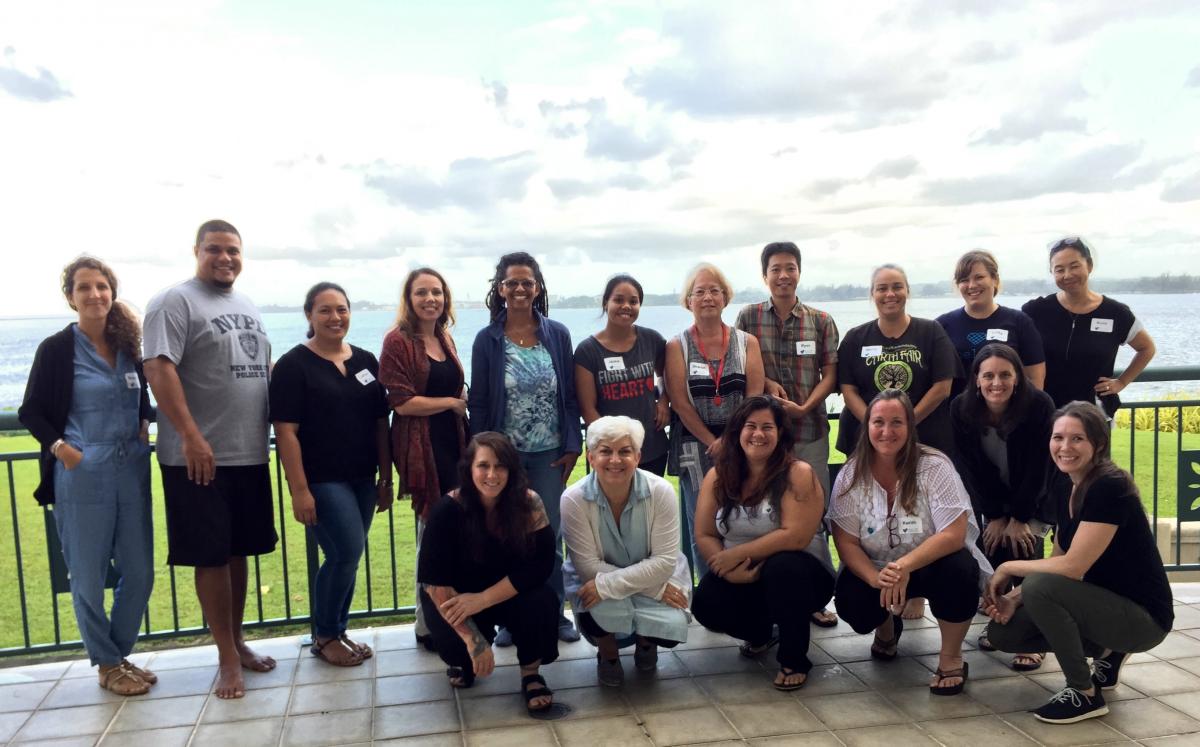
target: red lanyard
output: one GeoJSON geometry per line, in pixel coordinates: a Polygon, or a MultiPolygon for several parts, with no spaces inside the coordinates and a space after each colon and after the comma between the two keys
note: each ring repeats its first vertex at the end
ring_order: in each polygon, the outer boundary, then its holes
{"type": "Polygon", "coordinates": [[[714,384],[715,395],[713,401],[715,405],[721,406],[722,400],[719,390],[725,364],[726,354],[729,335],[729,328],[722,323],[722,343],[721,356],[716,370],[714,371],[708,356],[705,352],[701,340],[701,336],[695,324],[691,327],[697,348],[704,360],[714,384]]]}

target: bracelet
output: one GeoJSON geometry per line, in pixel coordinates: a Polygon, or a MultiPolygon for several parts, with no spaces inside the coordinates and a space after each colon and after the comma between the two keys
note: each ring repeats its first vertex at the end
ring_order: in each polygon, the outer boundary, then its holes
{"type": "Polygon", "coordinates": [[[57,453],[58,449],[66,443],[64,439],[59,438],[50,445],[49,450],[53,457],[57,459],[57,453]]]}
{"type": "Polygon", "coordinates": [[[376,486],[377,488],[384,487],[391,488],[393,484],[391,480],[378,480],[376,486]]]}

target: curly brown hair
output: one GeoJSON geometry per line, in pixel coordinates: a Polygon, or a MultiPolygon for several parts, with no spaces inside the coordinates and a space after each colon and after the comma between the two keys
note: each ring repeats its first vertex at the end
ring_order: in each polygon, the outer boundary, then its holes
{"type": "Polygon", "coordinates": [[[73,310],[77,310],[72,300],[74,287],[75,275],[80,269],[89,269],[97,271],[104,275],[110,286],[113,302],[107,317],[104,331],[106,342],[115,349],[124,351],[133,361],[141,360],[141,328],[137,317],[129,307],[118,301],[118,281],[112,269],[99,259],[82,254],[66,266],[63,270],[61,278],[61,289],[69,305],[73,310]]]}

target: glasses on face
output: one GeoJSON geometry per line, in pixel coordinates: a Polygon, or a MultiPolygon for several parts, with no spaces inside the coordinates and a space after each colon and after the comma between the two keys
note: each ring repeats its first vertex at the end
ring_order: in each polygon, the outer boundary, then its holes
{"type": "Polygon", "coordinates": [[[513,291],[519,289],[527,291],[531,291],[536,285],[536,281],[527,279],[523,279],[521,280],[505,280],[501,283],[506,290],[513,291]]]}
{"type": "Polygon", "coordinates": [[[886,524],[888,535],[889,548],[893,549],[897,547],[901,544],[901,539],[898,530],[899,523],[898,518],[894,513],[887,516],[886,524]]]}
{"type": "Polygon", "coordinates": [[[721,298],[724,294],[723,289],[718,287],[706,288],[696,289],[690,294],[692,298],[701,299],[706,297],[721,298]]]}

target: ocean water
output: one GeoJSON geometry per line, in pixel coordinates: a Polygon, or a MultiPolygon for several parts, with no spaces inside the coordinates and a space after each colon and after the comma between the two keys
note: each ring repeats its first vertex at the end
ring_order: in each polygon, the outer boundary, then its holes
{"type": "MultiPolygon", "coordinates": [[[[1153,366],[1194,364],[1197,359],[1191,345],[1196,326],[1195,317],[1200,305],[1200,294],[1133,294],[1117,297],[1131,306],[1156,341],[1157,353],[1153,366]]],[[[74,319],[65,315],[57,318],[0,319],[0,410],[13,410],[19,405],[38,343],[74,319]]],[[[349,338],[350,342],[378,354],[385,334],[395,319],[392,311],[361,311],[353,314],[349,338]]],[[[307,324],[301,311],[263,314],[263,319],[271,339],[275,358],[303,340],[307,324]]],[[[691,313],[679,306],[651,306],[643,308],[638,325],[656,329],[669,339],[691,323],[691,313]]],[[[486,309],[458,309],[458,322],[452,333],[465,367],[469,372],[471,345],[477,332],[489,322],[486,309]]],[[[811,304],[832,314],[841,332],[875,317],[873,307],[867,299],[852,301],[815,302],[811,304]]],[[[551,309],[551,317],[565,324],[576,342],[604,327],[604,320],[599,309],[551,309]]],[[[1200,387],[1196,381],[1152,384],[1134,384],[1121,395],[1127,400],[1152,399],[1173,391],[1194,391],[1200,387]]],[[[955,298],[910,298],[907,308],[911,315],[932,318],[957,306],[955,298]]],[[[1028,297],[999,297],[1000,304],[1018,308],[1028,297]]],[[[1133,351],[1125,345],[1118,357],[1119,367],[1131,360],[1133,351]]],[[[732,303],[723,316],[731,324],[741,305],[732,303]]],[[[840,397],[830,397],[831,409],[840,409],[840,397]]]]}

